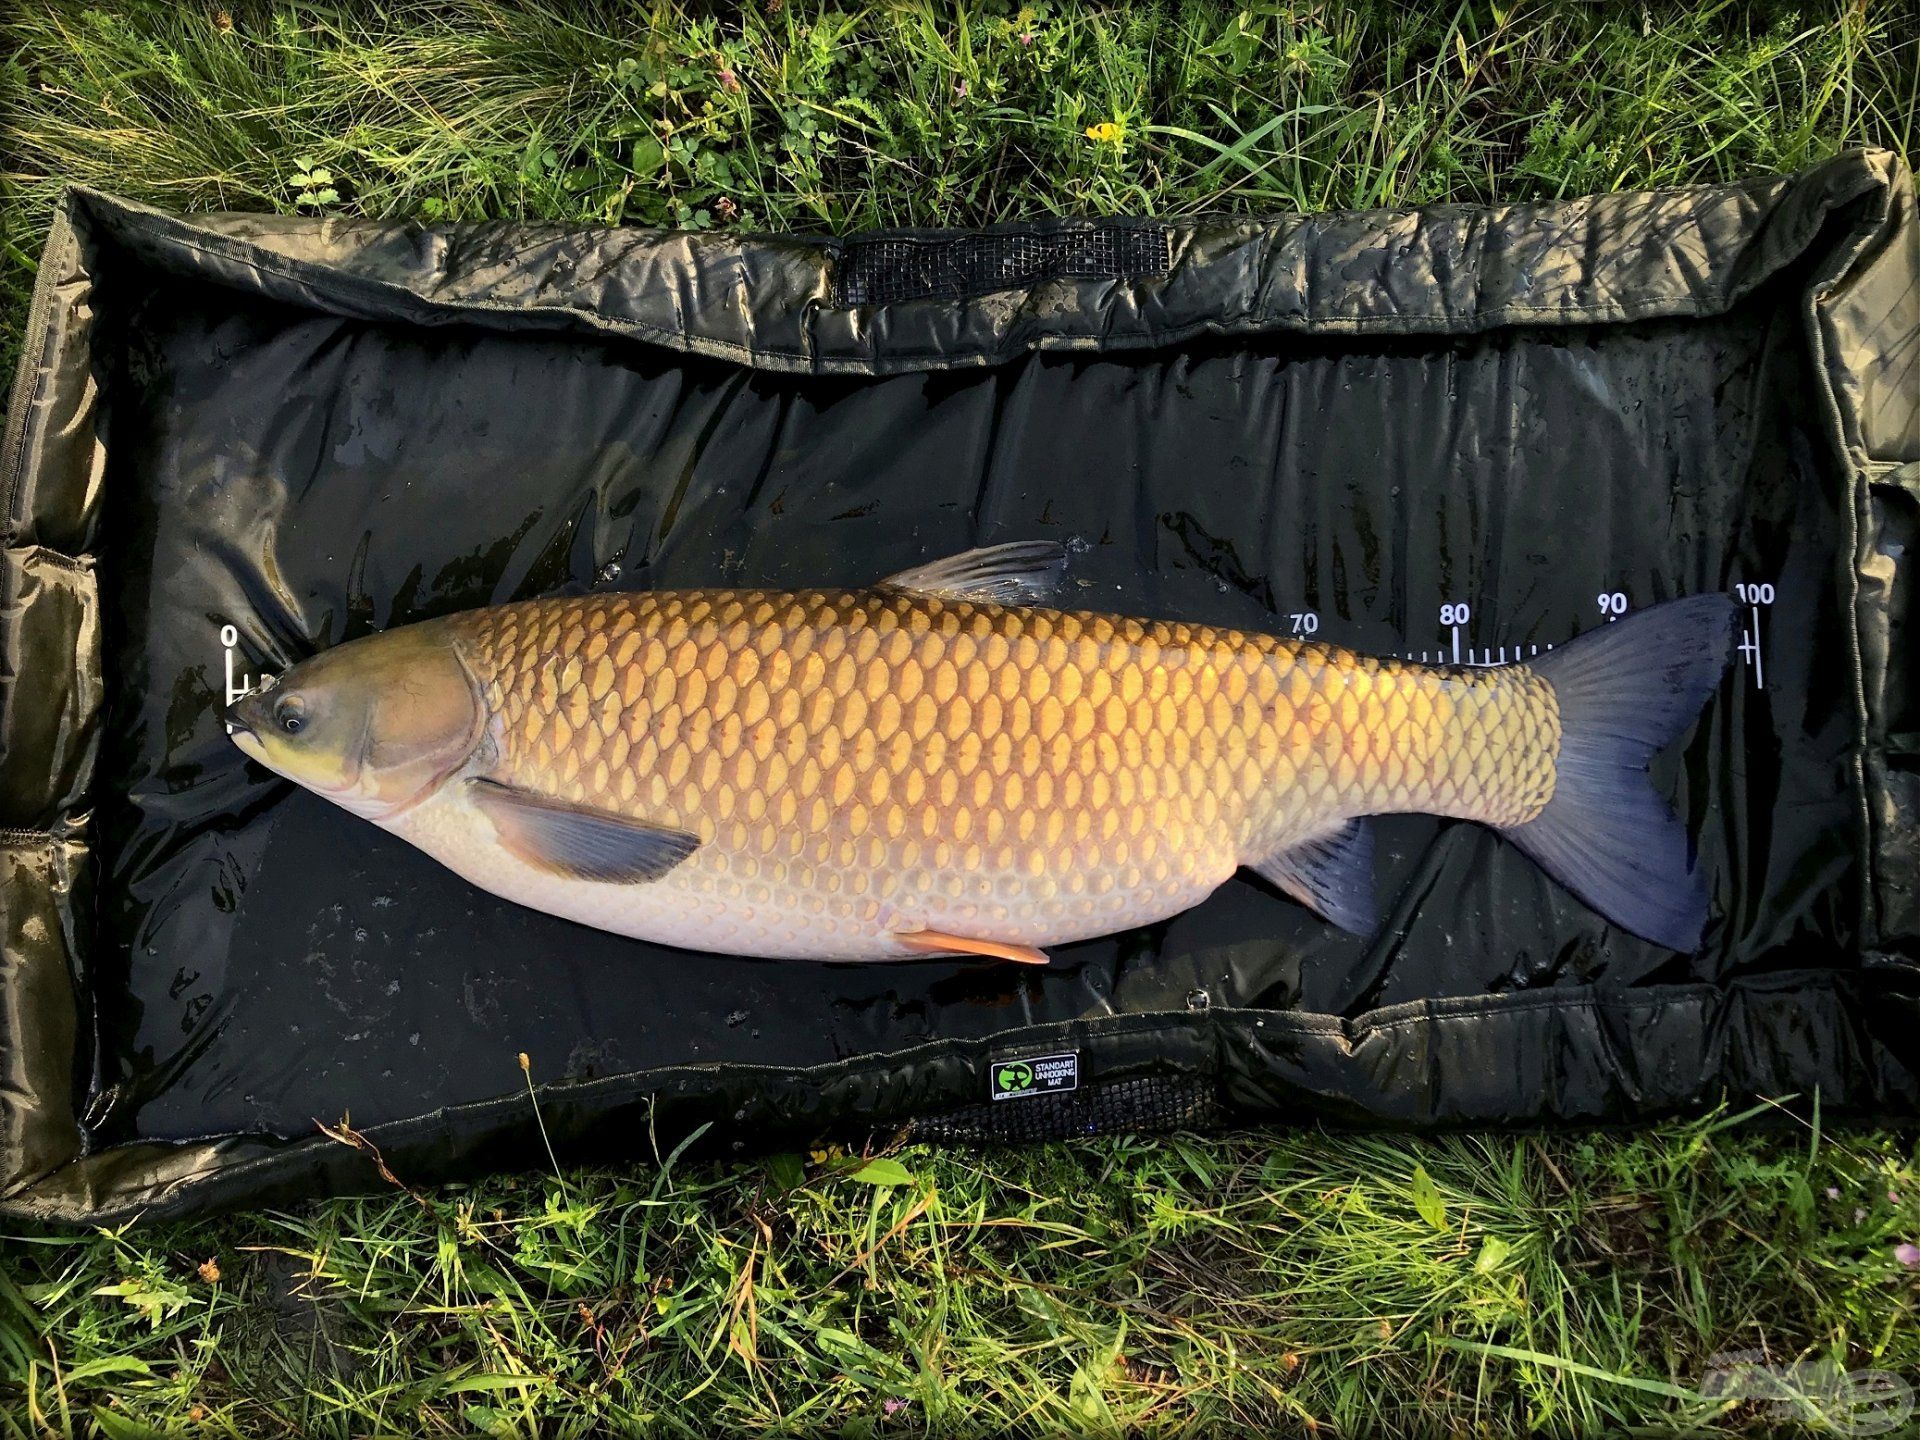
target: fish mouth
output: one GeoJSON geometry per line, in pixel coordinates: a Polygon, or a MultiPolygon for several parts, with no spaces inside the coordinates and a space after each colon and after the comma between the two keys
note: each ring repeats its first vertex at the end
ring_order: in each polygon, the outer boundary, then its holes
{"type": "Polygon", "coordinates": [[[249,694],[227,707],[223,718],[228,737],[246,755],[262,764],[266,764],[266,751],[254,727],[253,719],[246,708],[254,697],[249,694]]]}
{"type": "Polygon", "coordinates": [[[235,727],[229,731],[229,737],[242,753],[259,763],[267,765],[266,750],[257,737],[251,730],[235,727]]]}

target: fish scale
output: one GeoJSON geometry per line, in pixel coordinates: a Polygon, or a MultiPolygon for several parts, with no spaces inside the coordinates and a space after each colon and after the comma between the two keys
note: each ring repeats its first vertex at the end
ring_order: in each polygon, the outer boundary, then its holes
{"type": "Polygon", "coordinates": [[[1041,945],[1145,922],[1193,905],[1232,873],[1360,815],[1418,810],[1513,826],[1536,816],[1552,795],[1559,728],[1553,689],[1523,666],[1491,671],[1430,669],[1254,632],[880,591],[697,591],[534,600],[447,618],[442,624],[483,691],[493,749],[488,775],[515,787],[699,836],[702,845],[660,881],[630,887],[555,881],[605,929],[751,953],[883,958],[906,954],[896,934],[922,929],[1041,945]]]}

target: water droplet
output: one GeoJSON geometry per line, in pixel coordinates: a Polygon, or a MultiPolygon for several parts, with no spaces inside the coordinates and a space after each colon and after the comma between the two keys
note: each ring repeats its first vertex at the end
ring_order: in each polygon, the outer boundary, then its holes
{"type": "Polygon", "coordinates": [[[623,568],[619,561],[615,560],[604,564],[597,573],[597,581],[602,584],[610,584],[617,580],[623,572],[623,568]]]}
{"type": "Polygon", "coordinates": [[[748,1012],[744,1010],[736,1010],[728,1013],[725,1018],[728,1028],[738,1028],[748,1017],[748,1012]]]}
{"type": "Polygon", "coordinates": [[[412,1046],[418,1046],[421,1039],[421,1031],[410,1032],[408,1039],[408,1043],[412,1046]]]}
{"type": "Polygon", "coordinates": [[[1195,988],[1189,992],[1186,998],[1187,1007],[1192,1011],[1203,1011],[1209,1008],[1211,1001],[1210,993],[1203,988],[1195,988]]]}

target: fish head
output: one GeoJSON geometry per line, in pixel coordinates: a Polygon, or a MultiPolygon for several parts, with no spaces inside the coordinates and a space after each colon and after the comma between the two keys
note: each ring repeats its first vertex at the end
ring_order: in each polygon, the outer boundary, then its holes
{"type": "Polygon", "coordinates": [[[450,639],[435,625],[409,626],[348,642],[295,665],[270,685],[248,694],[229,707],[225,716],[232,740],[244,753],[274,772],[366,818],[380,820],[416,804],[466,761],[484,736],[486,713],[480,690],[450,639]]]}

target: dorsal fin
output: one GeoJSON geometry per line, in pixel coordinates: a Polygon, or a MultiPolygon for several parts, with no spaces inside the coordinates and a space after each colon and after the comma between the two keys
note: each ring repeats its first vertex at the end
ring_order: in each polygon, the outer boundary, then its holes
{"type": "Polygon", "coordinates": [[[1367,818],[1355,818],[1332,832],[1297,845],[1248,867],[1343,930],[1360,935],[1370,935],[1378,924],[1373,881],[1374,831],[1367,818]]]}
{"type": "Polygon", "coordinates": [[[894,574],[878,582],[877,588],[923,594],[942,598],[1013,606],[1042,604],[1053,594],[1063,577],[1067,562],[1066,547],[1054,541],[1020,541],[973,549],[894,574]]]}

